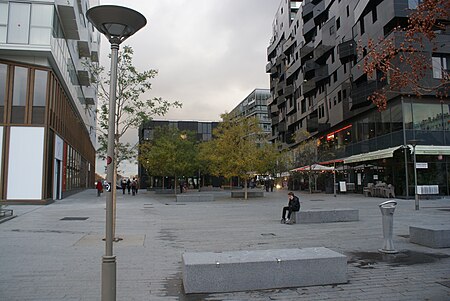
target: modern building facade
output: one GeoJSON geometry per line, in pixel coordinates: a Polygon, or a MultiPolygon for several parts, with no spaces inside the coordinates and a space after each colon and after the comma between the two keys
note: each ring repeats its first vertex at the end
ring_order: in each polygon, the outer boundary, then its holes
{"type": "MultiPolygon", "coordinates": [[[[192,121],[186,120],[182,121],[166,120],[152,120],[142,125],[139,129],[139,143],[154,140],[154,129],[159,128],[170,127],[178,129],[180,131],[187,131],[195,133],[198,142],[203,142],[211,140],[213,136],[213,130],[218,126],[219,122],[203,121],[192,121]]],[[[146,171],[140,163],[138,163],[138,173],[141,188],[162,188],[162,181],[161,177],[155,177],[151,176],[149,177],[146,171]]],[[[195,176],[187,180],[193,183],[195,182],[197,186],[199,182],[198,176],[195,176]]],[[[169,178],[169,181],[165,181],[166,188],[170,188],[171,182],[169,178]]]]}
{"type": "Polygon", "coordinates": [[[12,203],[47,203],[79,190],[93,186],[95,171],[96,117],[95,111],[97,102],[95,88],[91,83],[88,68],[84,65],[98,62],[99,36],[84,15],[91,5],[98,5],[98,1],[81,0],[77,1],[48,0],[42,1],[0,1],[0,149],[1,153],[0,170],[0,200],[12,203]]]}
{"type": "MultiPolygon", "coordinates": [[[[427,163],[427,169],[418,170],[418,185],[439,185],[439,194],[450,194],[450,98],[439,99],[432,93],[418,97],[404,90],[389,94],[387,109],[381,112],[366,98],[381,86],[380,81],[369,79],[361,67],[365,53],[358,54],[357,46],[366,47],[369,39],[388,38],[401,39],[392,31],[397,25],[405,24],[409,13],[417,7],[417,1],[391,0],[366,0],[362,1],[340,0],[318,0],[290,1],[282,0],[273,23],[273,37],[267,50],[268,60],[266,70],[270,75],[270,86],[272,101],[268,108],[272,123],[271,140],[282,142],[285,148],[294,148],[297,142],[291,138],[298,130],[305,130],[310,133],[312,138],[318,140],[319,163],[342,164],[344,172],[339,175],[355,185],[360,192],[366,184],[381,181],[395,186],[396,195],[409,196],[414,195],[414,170],[411,141],[419,140],[416,150],[417,162],[427,163]]],[[[445,70],[449,68],[450,50],[450,31],[438,31],[436,41],[439,46],[435,51],[430,47],[425,53],[433,70],[427,74],[427,81],[438,81],[445,70]]]]}
{"type": "Polygon", "coordinates": [[[230,116],[233,118],[240,117],[248,118],[255,117],[259,120],[259,124],[263,132],[264,133],[271,134],[271,122],[268,115],[267,105],[268,101],[271,96],[269,89],[255,89],[230,112],[230,116]]]}

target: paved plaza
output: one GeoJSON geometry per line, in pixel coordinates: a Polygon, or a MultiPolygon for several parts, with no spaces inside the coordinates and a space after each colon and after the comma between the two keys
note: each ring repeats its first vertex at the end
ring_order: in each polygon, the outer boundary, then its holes
{"type": "MultiPolygon", "coordinates": [[[[174,195],[158,195],[153,192],[142,191],[136,196],[117,194],[116,236],[124,239],[114,244],[114,252],[117,257],[117,300],[297,300],[450,300],[450,248],[434,249],[409,242],[409,224],[450,224],[450,199],[423,200],[419,211],[414,210],[414,200],[399,200],[394,216],[394,246],[401,252],[396,255],[381,255],[377,250],[383,246],[381,215],[378,205],[387,199],[366,197],[354,194],[338,195],[299,193],[303,210],[347,208],[359,209],[359,221],[321,224],[302,224],[288,225],[280,224],[281,209],[287,202],[287,190],[265,193],[265,197],[247,200],[230,198],[230,192],[216,191],[214,202],[176,202],[174,195]],[[181,257],[183,252],[207,252],[296,248],[325,247],[348,256],[348,284],[241,292],[193,295],[185,295],[182,288],[181,257]]],[[[96,197],[96,190],[87,190],[46,206],[8,206],[18,217],[0,224],[0,300],[4,301],[100,300],[101,258],[104,253],[105,207],[105,196],[96,197]]]]}

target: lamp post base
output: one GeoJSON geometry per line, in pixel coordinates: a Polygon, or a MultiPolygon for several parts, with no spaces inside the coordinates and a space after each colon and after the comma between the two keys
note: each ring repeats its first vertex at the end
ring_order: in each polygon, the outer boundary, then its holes
{"type": "Polygon", "coordinates": [[[102,276],[101,299],[103,301],[116,301],[116,256],[102,256],[102,276]]]}

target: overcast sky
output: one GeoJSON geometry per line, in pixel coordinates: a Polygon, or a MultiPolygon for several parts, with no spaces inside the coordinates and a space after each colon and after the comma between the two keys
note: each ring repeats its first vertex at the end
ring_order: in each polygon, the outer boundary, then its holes
{"type": "MultiPolygon", "coordinates": [[[[184,106],[180,109],[172,109],[165,117],[156,117],[156,119],[219,121],[221,113],[229,112],[255,88],[269,88],[269,77],[264,70],[267,63],[266,51],[272,34],[272,22],[281,0],[154,0],[150,1],[138,0],[114,0],[112,1],[100,1],[100,4],[111,4],[129,7],[142,13],[147,18],[147,25],[124,43],[134,49],[134,65],[141,71],[152,69],[158,70],[159,74],[153,81],[149,96],[180,101],[184,106]]],[[[103,66],[109,66],[108,55],[110,51],[108,42],[102,37],[100,61],[103,66]]],[[[126,176],[137,174],[137,167],[133,163],[121,167],[126,176]]],[[[132,131],[126,137],[127,141],[137,142],[137,131],[132,131]]],[[[103,174],[105,163],[97,160],[97,171],[103,174]]]]}

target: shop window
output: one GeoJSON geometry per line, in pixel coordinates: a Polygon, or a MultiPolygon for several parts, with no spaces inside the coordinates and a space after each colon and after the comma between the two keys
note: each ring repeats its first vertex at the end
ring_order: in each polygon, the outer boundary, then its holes
{"type": "Polygon", "coordinates": [[[19,67],[15,67],[14,73],[13,97],[11,119],[11,123],[16,123],[23,124],[25,116],[25,110],[27,95],[27,90],[28,70],[27,68],[19,67]]]}
{"type": "Polygon", "coordinates": [[[449,76],[450,59],[448,56],[441,54],[433,54],[432,60],[433,78],[440,79],[441,79],[446,76],[449,76]]]}
{"type": "Polygon", "coordinates": [[[33,124],[40,124],[44,123],[45,113],[46,100],[47,90],[47,83],[48,71],[36,70],[35,73],[34,87],[33,98],[32,121],[33,124]]]}
{"type": "Polygon", "coordinates": [[[0,64],[0,122],[4,122],[4,108],[6,100],[7,76],[7,74],[8,66],[4,64],[0,64]]]}
{"type": "Polygon", "coordinates": [[[438,130],[443,130],[442,115],[442,109],[441,104],[437,103],[438,104],[412,103],[413,117],[413,125],[414,129],[429,131],[438,130]]]}

